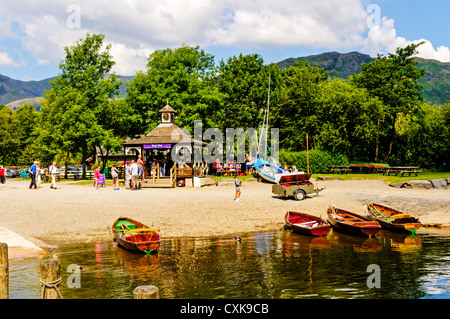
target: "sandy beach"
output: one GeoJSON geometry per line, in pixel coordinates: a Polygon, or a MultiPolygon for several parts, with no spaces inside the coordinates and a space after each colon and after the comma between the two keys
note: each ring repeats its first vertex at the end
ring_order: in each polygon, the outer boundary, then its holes
{"type": "Polygon", "coordinates": [[[289,210],[305,212],[326,218],[326,209],[330,205],[363,214],[365,210],[364,201],[371,200],[409,211],[420,213],[420,220],[425,225],[441,227],[450,225],[450,189],[399,189],[391,187],[380,180],[324,181],[313,181],[321,188],[326,188],[316,196],[311,196],[302,201],[282,198],[271,193],[272,184],[253,182],[243,182],[241,200],[238,204],[234,200],[234,186],[205,186],[201,188],[188,187],[172,188],[146,188],[136,191],[123,189],[115,190],[110,186],[96,190],[92,186],[73,184],[69,182],[59,183],[57,190],[50,189],[50,184],[43,184],[39,190],[28,190],[29,181],[19,180],[8,180],[7,184],[0,184],[0,199],[1,203],[0,226],[15,232],[38,245],[106,241],[112,240],[111,227],[115,220],[121,216],[130,217],[150,226],[159,228],[162,237],[235,236],[245,232],[279,230],[284,224],[284,215],[289,210]]]}

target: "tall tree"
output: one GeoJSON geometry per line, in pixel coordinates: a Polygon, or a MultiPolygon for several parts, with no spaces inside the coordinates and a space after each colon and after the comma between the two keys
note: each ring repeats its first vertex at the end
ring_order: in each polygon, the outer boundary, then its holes
{"type": "Polygon", "coordinates": [[[441,106],[431,105],[425,102],[419,103],[420,111],[400,118],[401,120],[397,122],[397,130],[400,142],[397,148],[397,152],[393,155],[396,161],[413,164],[431,169],[448,169],[449,150],[450,148],[450,103],[441,106]]]}
{"type": "MultiPolygon", "coordinates": [[[[95,149],[103,146],[107,148],[113,147],[117,149],[121,139],[112,134],[115,125],[110,116],[112,99],[118,96],[121,82],[118,80],[118,76],[111,72],[114,62],[109,52],[111,45],[104,45],[104,34],[88,34],[73,45],[65,48],[66,57],[60,64],[61,73],[52,83],[52,88],[46,92],[45,100],[42,106],[43,116],[43,126],[44,136],[53,137],[47,142],[49,147],[61,147],[66,150],[68,156],[73,153],[80,152],[84,161],[90,156],[95,149]],[[64,141],[59,140],[61,136],[65,136],[64,141]]],[[[85,169],[83,165],[83,175],[85,178],[85,169]]],[[[107,159],[103,159],[105,165],[107,159]]]]}
{"type": "Polygon", "coordinates": [[[17,164],[22,165],[28,165],[35,159],[39,158],[41,154],[40,155],[39,141],[38,136],[39,132],[37,128],[40,120],[41,113],[37,111],[32,105],[25,104],[13,112],[13,116],[17,119],[18,126],[16,129],[16,133],[20,143],[18,147],[19,152],[17,160],[17,164]]]}
{"type": "Polygon", "coordinates": [[[389,146],[385,153],[385,162],[388,163],[393,150],[395,141],[398,136],[396,130],[396,122],[400,114],[406,115],[414,112],[418,110],[418,102],[422,101],[421,86],[417,81],[425,74],[425,70],[417,69],[417,61],[412,57],[417,53],[416,48],[424,42],[409,45],[404,48],[398,48],[395,54],[390,54],[386,56],[379,55],[375,61],[361,66],[361,72],[351,77],[351,82],[360,87],[367,89],[370,95],[379,98],[387,108],[387,115],[384,122],[379,126],[385,129],[382,135],[385,139],[382,144],[389,146]]]}
{"type": "Polygon", "coordinates": [[[365,89],[358,88],[340,79],[334,79],[321,85],[316,104],[315,125],[318,129],[316,137],[316,144],[319,149],[347,155],[351,160],[372,161],[376,153],[378,130],[377,123],[383,120],[383,105],[377,98],[371,97],[365,89]]]}
{"type": "Polygon", "coordinates": [[[17,164],[18,148],[20,144],[20,140],[16,133],[17,128],[19,124],[17,120],[13,115],[13,112],[7,107],[2,107],[0,110],[0,163],[3,165],[13,165],[17,164]]]}
{"type": "Polygon", "coordinates": [[[298,61],[295,66],[287,68],[282,71],[283,85],[283,97],[281,102],[273,108],[274,117],[276,124],[280,129],[280,146],[285,149],[298,151],[306,149],[306,135],[308,135],[310,144],[310,148],[316,148],[316,136],[318,135],[317,110],[318,105],[317,100],[320,96],[321,85],[328,82],[328,73],[315,65],[311,67],[308,62],[298,61]]]}
{"type": "Polygon", "coordinates": [[[147,72],[138,72],[134,78],[127,85],[126,103],[134,110],[134,114],[141,116],[141,120],[134,133],[139,134],[146,133],[153,129],[159,122],[159,110],[168,103],[178,112],[176,122],[180,126],[188,128],[193,127],[193,120],[204,120],[208,126],[214,126],[220,114],[221,98],[213,81],[214,67],[214,57],[198,47],[184,46],[174,49],[157,50],[148,57],[147,72]]]}
{"type": "Polygon", "coordinates": [[[250,128],[257,128],[263,123],[264,112],[267,107],[268,97],[269,77],[271,90],[270,99],[270,105],[275,105],[278,103],[280,96],[281,78],[279,69],[275,64],[265,65],[262,57],[257,54],[251,54],[247,55],[239,54],[241,55],[231,57],[225,61],[220,61],[218,76],[218,84],[219,90],[224,96],[224,108],[222,111],[223,116],[218,126],[223,130],[227,128],[236,128],[241,127],[245,129],[250,128]]]}

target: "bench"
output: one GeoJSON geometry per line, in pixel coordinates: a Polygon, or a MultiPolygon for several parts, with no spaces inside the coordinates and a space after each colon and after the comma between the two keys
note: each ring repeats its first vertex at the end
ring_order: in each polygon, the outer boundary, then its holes
{"type": "Polygon", "coordinates": [[[348,172],[351,172],[351,169],[347,166],[328,166],[330,174],[331,173],[343,173],[348,174],[348,172]]]}
{"type": "Polygon", "coordinates": [[[422,170],[400,170],[399,173],[403,178],[404,174],[410,174],[407,176],[411,176],[411,174],[415,174],[416,177],[417,175],[417,174],[422,172],[422,170]]]}
{"type": "Polygon", "coordinates": [[[417,175],[417,174],[422,172],[423,171],[418,168],[420,167],[389,167],[384,173],[383,171],[383,175],[386,174],[387,174],[389,177],[391,173],[395,174],[397,176],[399,173],[403,178],[404,174],[410,174],[407,176],[411,176],[411,174],[415,174],[416,177],[417,175]]]}

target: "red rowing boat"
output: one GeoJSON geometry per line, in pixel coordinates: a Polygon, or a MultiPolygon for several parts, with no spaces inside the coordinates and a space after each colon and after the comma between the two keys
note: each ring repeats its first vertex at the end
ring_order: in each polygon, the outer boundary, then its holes
{"type": "Polygon", "coordinates": [[[298,212],[288,211],[285,216],[285,227],[297,233],[310,236],[321,236],[326,235],[329,231],[331,226],[328,222],[318,217],[311,215],[303,213],[298,212]]]}

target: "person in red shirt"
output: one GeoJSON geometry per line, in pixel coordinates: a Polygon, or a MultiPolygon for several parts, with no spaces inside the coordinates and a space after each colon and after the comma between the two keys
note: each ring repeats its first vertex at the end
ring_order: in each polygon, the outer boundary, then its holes
{"type": "Polygon", "coordinates": [[[144,180],[145,176],[144,178],[144,162],[143,162],[141,154],[140,156],[139,154],[138,158],[137,162],[136,162],[139,167],[139,175],[142,180],[144,180]]]}
{"type": "Polygon", "coordinates": [[[3,185],[6,181],[5,174],[5,170],[1,164],[0,167],[0,181],[3,185]]]}

